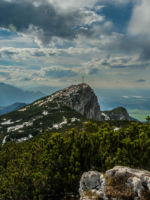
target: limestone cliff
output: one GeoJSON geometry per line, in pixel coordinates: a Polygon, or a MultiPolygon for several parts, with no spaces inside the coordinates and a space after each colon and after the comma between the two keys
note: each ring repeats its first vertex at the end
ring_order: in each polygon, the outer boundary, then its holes
{"type": "Polygon", "coordinates": [[[54,101],[55,100],[60,103],[78,112],[83,115],[88,119],[92,119],[100,121],[101,119],[101,115],[100,108],[97,97],[94,92],[93,90],[88,84],[82,83],[83,84],[73,85],[63,90],[61,90],[51,95],[51,99],[54,101]]]}

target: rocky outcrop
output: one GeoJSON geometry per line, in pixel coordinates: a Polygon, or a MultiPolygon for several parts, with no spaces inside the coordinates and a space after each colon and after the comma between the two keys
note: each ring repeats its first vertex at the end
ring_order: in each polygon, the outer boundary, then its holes
{"type": "Polygon", "coordinates": [[[126,109],[122,107],[117,107],[119,108],[116,108],[110,111],[102,111],[101,113],[103,121],[104,120],[125,120],[130,121],[131,119],[126,109]]]}
{"type": "Polygon", "coordinates": [[[92,200],[90,199],[99,200],[97,199],[106,200],[149,200],[150,198],[150,172],[148,171],[143,170],[133,169],[126,167],[121,166],[117,166],[110,170],[106,171],[106,173],[104,174],[94,171],[90,171],[83,174],[81,178],[80,185],[79,194],[80,192],[80,200],[92,200]]]}
{"type": "Polygon", "coordinates": [[[57,100],[56,101],[78,112],[83,115],[88,119],[92,119],[100,121],[101,119],[101,115],[100,108],[97,97],[94,92],[93,90],[88,84],[82,83],[83,84],[73,85],[63,90],[61,90],[51,95],[51,100],[53,101],[57,100]]]}

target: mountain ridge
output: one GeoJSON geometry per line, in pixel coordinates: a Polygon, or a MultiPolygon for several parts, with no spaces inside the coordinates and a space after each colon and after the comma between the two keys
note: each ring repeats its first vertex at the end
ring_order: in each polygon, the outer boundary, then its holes
{"type": "Polygon", "coordinates": [[[101,120],[100,106],[98,102],[97,96],[95,95],[94,91],[89,85],[85,83],[83,83],[76,85],[72,85],[64,89],[57,91],[54,93],[50,95],[41,99],[41,100],[35,102],[35,104],[39,104],[38,103],[41,105],[44,104],[49,101],[57,101],[57,102],[62,104],[78,112],[82,115],[86,116],[87,119],[101,120]],[[44,100],[46,102],[41,102],[43,101],[42,99],[44,99],[44,100]]]}
{"type": "Polygon", "coordinates": [[[46,95],[41,92],[26,91],[17,87],[7,84],[3,83],[0,82],[0,92],[1,96],[0,101],[0,106],[4,107],[7,106],[11,105],[17,102],[31,103],[32,102],[46,95]]]}
{"type": "MultiPolygon", "coordinates": [[[[73,85],[67,88],[58,91],[48,96],[42,98],[16,111],[7,114],[0,117],[0,140],[4,143],[7,141],[16,139],[20,141],[23,137],[24,139],[28,139],[36,135],[41,134],[47,129],[52,131],[54,130],[58,130],[69,127],[73,126],[78,123],[78,124],[88,120],[95,120],[100,122],[103,121],[102,116],[102,111],[100,110],[100,106],[98,102],[97,96],[95,95],[94,91],[87,83],[82,83],[77,85],[73,85]]],[[[118,120],[129,120],[126,110],[124,118],[119,118],[124,114],[118,112],[115,116],[118,115],[118,120]]],[[[109,119],[112,120],[112,118],[109,119]]]]}

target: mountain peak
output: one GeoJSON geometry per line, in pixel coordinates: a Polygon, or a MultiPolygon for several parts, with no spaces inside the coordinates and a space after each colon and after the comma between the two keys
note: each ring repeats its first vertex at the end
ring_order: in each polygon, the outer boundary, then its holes
{"type": "Polygon", "coordinates": [[[97,121],[101,120],[101,115],[100,108],[97,97],[95,94],[93,90],[89,85],[85,83],[83,83],[76,85],[72,85],[64,89],[58,91],[54,93],[46,98],[43,98],[43,99],[36,102],[34,103],[37,104],[42,105],[47,103],[48,102],[56,102],[61,104],[71,109],[76,111],[82,115],[83,115],[88,119],[99,120],[97,121]]]}
{"type": "Polygon", "coordinates": [[[81,83],[81,84],[71,86],[54,94],[54,96],[56,96],[58,97],[58,101],[62,103],[64,105],[78,112],[83,115],[88,119],[101,120],[100,106],[99,105],[97,97],[94,92],[94,91],[89,85],[85,83],[81,83]]]}
{"type": "Polygon", "coordinates": [[[53,95],[60,96],[58,95],[63,96],[64,95],[65,96],[70,94],[79,92],[81,90],[87,89],[87,88],[91,90],[93,89],[87,84],[85,83],[81,83],[77,85],[72,85],[64,89],[58,91],[52,94],[53,97],[53,95]]]}
{"type": "Polygon", "coordinates": [[[105,120],[125,120],[130,121],[131,119],[127,111],[124,107],[117,107],[110,111],[103,111],[102,114],[102,119],[105,120]]]}

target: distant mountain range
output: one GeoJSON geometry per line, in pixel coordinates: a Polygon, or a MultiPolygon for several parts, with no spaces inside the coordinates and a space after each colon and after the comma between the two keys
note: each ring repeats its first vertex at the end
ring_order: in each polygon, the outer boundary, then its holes
{"type": "Polygon", "coordinates": [[[46,95],[41,92],[25,91],[21,89],[8,84],[2,83],[0,83],[0,107],[4,107],[5,105],[5,107],[13,104],[17,102],[30,103],[46,95]]]}
{"type": "Polygon", "coordinates": [[[1,115],[14,111],[23,107],[27,105],[24,103],[14,103],[14,104],[4,107],[0,107],[0,115],[1,115]]]}
{"type": "MultiPolygon", "coordinates": [[[[130,90],[122,89],[110,89],[95,89],[96,94],[99,102],[101,106],[101,110],[111,110],[117,107],[125,107],[128,111],[130,115],[131,116],[141,121],[145,121],[146,116],[150,115],[150,90],[136,90],[128,89],[130,90]]],[[[36,100],[47,95],[51,94],[60,89],[60,88],[57,87],[45,86],[36,87],[29,90],[25,90],[18,88],[14,86],[3,83],[0,83],[0,115],[13,111],[19,108],[16,102],[19,102],[20,106],[31,103],[36,100]]]]}

